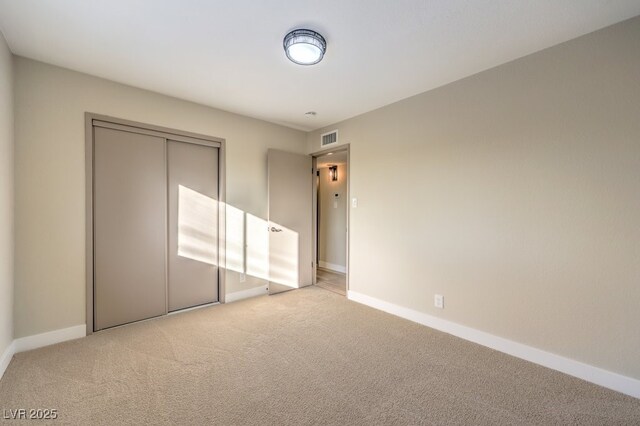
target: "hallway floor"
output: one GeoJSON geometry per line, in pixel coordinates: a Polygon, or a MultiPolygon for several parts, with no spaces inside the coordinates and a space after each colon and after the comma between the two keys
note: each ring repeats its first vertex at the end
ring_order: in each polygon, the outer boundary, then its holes
{"type": "Polygon", "coordinates": [[[346,275],[342,273],[335,272],[330,270],[318,267],[317,270],[317,280],[316,285],[322,288],[344,296],[346,296],[346,275]]]}

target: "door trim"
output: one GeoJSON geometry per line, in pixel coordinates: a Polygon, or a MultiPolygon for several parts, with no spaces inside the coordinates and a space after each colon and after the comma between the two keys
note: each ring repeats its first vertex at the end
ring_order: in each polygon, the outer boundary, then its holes
{"type": "Polygon", "coordinates": [[[313,254],[314,263],[312,273],[312,283],[314,286],[317,282],[317,270],[318,266],[317,257],[317,245],[318,237],[317,233],[318,227],[317,206],[318,202],[317,197],[318,194],[316,181],[315,179],[317,171],[317,158],[331,152],[339,152],[346,151],[347,157],[346,168],[347,172],[346,193],[347,191],[346,199],[347,203],[346,210],[346,254],[345,265],[346,271],[345,275],[346,283],[346,291],[349,292],[350,258],[349,252],[350,242],[350,213],[351,209],[350,186],[350,178],[351,174],[350,161],[350,144],[347,143],[333,148],[327,148],[311,153],[313,168],[313,174],[314,178],[312,212],[313,218],[312,222],[314,226],[312,234],[313,254]]]}
{"type": "Polygon", "coordinates": [[[219,259],[218,272],[218,299],[220,303],[225,303],[226,248],[225,239],[226,222],[225,217],[226,207],[226,174],[225,139],[179,130],[122,119],[93,113],[85,112],[85,213],[86,301],[86,335],[94,334],[94,287],[95,283],[94,264],[94,234],[93,211],[94,173],[94,127],[104,127],[163,137],[168,139],[214,147],[219,149],[218,166],[218,192],[219,196],[218,213],[218,255],[219,259]]]}

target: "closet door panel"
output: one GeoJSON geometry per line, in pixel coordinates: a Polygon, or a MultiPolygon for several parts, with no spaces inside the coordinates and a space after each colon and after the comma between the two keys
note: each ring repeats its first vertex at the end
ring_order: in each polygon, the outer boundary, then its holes
{"type": "Polygon", "coordinates": [[[94,138],[94,330],[98,330],[165,314],[167,310],[166,279],[166,176],[165,139],[158,137],[96,127],[94,138]]]}
{"type": "Polygon", "coordinates": [[[169,311],[173,311],[218,301],[218,148],[169,140],[167,145],[168,161],[168,214],[169,220],[168,243],[168,299],[169,311]]]}

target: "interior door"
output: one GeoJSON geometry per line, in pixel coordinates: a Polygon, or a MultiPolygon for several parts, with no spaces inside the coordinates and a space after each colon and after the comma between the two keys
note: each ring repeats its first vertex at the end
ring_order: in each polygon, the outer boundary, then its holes
{"type": "Polygon", "coordinates": [[[111,129],[96,127],[94,151],[94,301],[94,331],[165,314],[166,310],[166,186],[165,143],[164,138],[111,129]]]}
{"type": "Polygon", "coordinates": [[[218,173],[218,148],[204,145],[167,140],[168,171],[168,207],[169,211],[168,250],[168,307],[170,312],[186,308],[218,301],[218,202],[219,196],[218,173]]]}
{"type": "Polygon", "coordinates": [[[312,284],[312,199],[313,183],[312,160],[311,156],[270,149],[268,153],[268,219],[269,241],[269,293],[274,294],[312,284]]]}

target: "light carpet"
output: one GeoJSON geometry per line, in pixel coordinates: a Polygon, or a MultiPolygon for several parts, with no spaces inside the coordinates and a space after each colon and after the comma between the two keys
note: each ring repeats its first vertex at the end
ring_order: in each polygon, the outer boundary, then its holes
{"type": "MultiPolygon", "coordinates": [[[[350,425],[403,424],[466,424],[470,425],[525,424],[640,424],[640,400],[638,400],[346,300],[337,294],[316,287],[205,308],[100,332],[89,337],[15,355],[0,383],[0,409],[33,408],[58,409],[60,423],[84,425],[149,424],[207,424],[230,425],[255,424],[325,424],[350,425]]],[[[3,420],[11,425],[24,422],[3,420]]]]}

